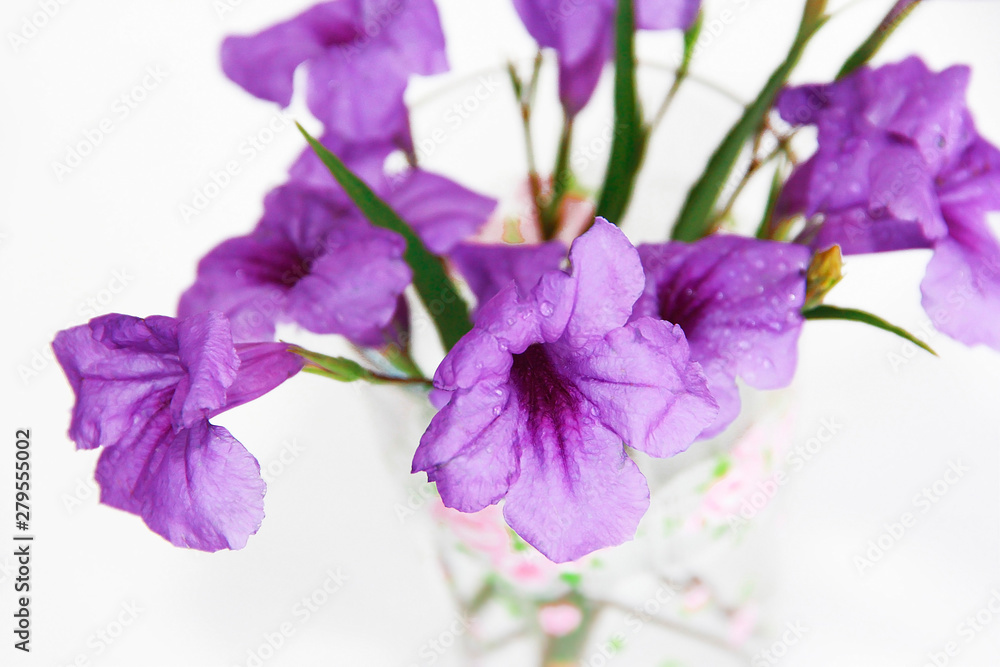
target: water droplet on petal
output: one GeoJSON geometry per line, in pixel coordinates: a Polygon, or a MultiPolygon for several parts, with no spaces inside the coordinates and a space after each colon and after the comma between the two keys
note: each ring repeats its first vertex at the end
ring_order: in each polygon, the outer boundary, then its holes
{"type": "Polygon", "coordinates": [[[554,311],[554,307],[552,303],[545,301],[540,304],[539,310],[543,316],[548,317],[552,315],[554,311]]]}

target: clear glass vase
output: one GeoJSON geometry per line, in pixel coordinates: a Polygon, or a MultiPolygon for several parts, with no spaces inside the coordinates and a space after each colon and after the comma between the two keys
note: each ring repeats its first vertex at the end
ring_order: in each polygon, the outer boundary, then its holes
{"type": "Polygon", "coordinates": [[[589,667],[604,665],[748,665],[763,608],[768,602],[772,572],[768,549],[776,536],[775,510],[784,454],[794,436],[789,391],[750,395],[743,416],[718,438],[696,443],[682,455],[659,461],[631,451],[648,479],[652,502],[632,542],[598,551],[576,562],[555,565],[509,530],[502,516],[502,504],[468,515],[446,507],[423,475],[406,475],[414,450],[433,410],[422,391],[400,391],[376,397],[382,407],[375,413],[393,415],[379,421],[385,460],[404,486],[403,500],[394,508],[402,523],[416,527],[409,535],[427,541],[439,566],[442,579],[455,607],[441,625],[454,628],[438,637],[441,650],[418,664],[502,666],[589,667]]]}

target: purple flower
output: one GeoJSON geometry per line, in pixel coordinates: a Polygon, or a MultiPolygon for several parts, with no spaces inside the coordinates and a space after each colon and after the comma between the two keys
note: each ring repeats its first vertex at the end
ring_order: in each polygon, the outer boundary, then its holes
{"type": "Polygon", "coordinates": [[[391,140],[406,148],[411,148],[408,118],[403,96],[409,76],[413,74],[436,74],[447,70],[444,40],[434,0],[337,0],[319,4],[291,19],[251,36],[232,36],[223,41],[221,57],[223,69],[227,76],[255,96],[288,106],[293,93],[293,75],[300,64],[307,63],[307,104],[314,115],[325,124],[327,130],[352,141],[391,140]]]}
{"type": "Polygon", "coordinates": [[[304,361],[279,342],[234,345],[227,320],[219,313],[205,313],[183,320],[159,316],[144,319],[115,314],[98,317],[83,325],[59,332],[52,346],[76,396],[69,434],[80,449],[104,448],[96,472],[103,503],[140,515],[151,529],[176,545],[211,551],[242,548],[262,523],[264,486],[257,461],[226,429],[209,423],[209,418],[265,394],[301,369],[304,361]]]}
{"type": "Polygon", "coordinates": [[[504,514],[511,527],[553,561],[563,562],[630,539],[650,500],[643,475],[624,450],[623,443],[654,456],[665,457],[683,451],[714,418],[717,410],[699,366],[691,361],[681,328],[648,317],[626,324],[645,281],[636,251],[619,230],[600,218],[590,230],[574,242],[570,254],[572,274],[557,270],[546,273],[530,292],[522,292],[512,282],[481,308],[474,328],[448,354],[436,372],[435,386],[451,399],[435,417],[422,438],[413,462],[413,471],[424,471],[436,484],[446,506],[472,513],[505,498],[504,514]]]}
{"type": "MultiPolygon", "coordinates": [[[[271,192],[265,200],[265,213],[255,230],[248,235],[224,241],[200,261],[196,283],[180,299],[179,316],[216,309],[230,316],[236,340],[273,339],[275,323],[288,320],[316,333],[342,334],[359,345],[379,346],[393,338],[387,328],[398,308],[399,300],[412,275],[403,257],[405,243],[401,236],[368,223],[310,151],[302,156],[292,170],[293,180],[271,192]]],[[[353,155],[380,195],[414,228],[431,251],[443,254],[486,222],[496,201],[468,190],[443,177],[414,168],[390,181],[382,175],[380,153],[376,150],[353,155]]]]}
{"type": "Polygon", "coordinates": [[[807,247],[726,235],[715,235],[691,244],[677,242],[655,245],[640,245],[638,250],[646,275],[646,289],[635,305],[632,318],[654,316],[680,326],[688,342],[692,360],[700,363],[708,379],[708,387],[719,405],[718,418],[700,436],[711,437],[723,431],[739,414],[740,398],[735,380],[738,376],[755,388],[772,389],[785,386],[792,380],[797,360],[797,343],[803,321],[801,314],[806,288],[805,273],[811,256],[807,247]]]}
{"type": "Polygon", "coordinates": [[[845,255],[916,248],[932,248],[935,252],[922,285],[924,305],[936,327],[965,344],[983,343],[1000,350],[1000,260],[1000,246],[987,227],[986,212],[1000,209],[1000,152],[978,135],[964,99],[969,77],[969,68],[956,66],[934,74],[916,57],[876,69],[864,68],[833,84],[804,86],[784,91],[777,106],[784,120],[796,124],[815,124],[819,128],[817,153],[794,172],[785,187],[777,211],[780,219],[800,212],[812,220],[800,239],[819,250],[838,243],[845,255]]]}
{"type": "Polygon", "coordinates": [[[411,280],[411,273],[403,258],[406,243],[399,235],[370,225],[358,211],[323,191],[290,183],[271,191],[265,200],[265,214],[252,233],[223,242],[200,260],[196,282],[181,297],[178,311],[180,318],[211,310],[222,311],[232,319],[235,340],[272,339],[277,321],[292,321],[313,332],[341,334],[361,344],[376,344],[396,309],[397,300],[411,280]]]}
{"type": "MultiPolygon", "coordinates": [[[[604,66],[614,55],[614,32],[617,0],[514,0],[515,7],[528,31],[540,46],[555,49],[558,53],[560,98],[569,115],[575,115],[586,105],[596,87],[604,66]]],[[[636,28],[652,30],[686,29],[694,21],[700,4],[699,0],[636,0],[636,28]]]]}
{"type": "Polygon", "coordinates": [[[485,304],[511,282],[515,282],[519,293],[529,293],[545,273],[558,268],[566,255],[566,246],[557,240],[538,244],[497,244],[463,243],[456,246],[448,255],[475,295],[479,304],[485,304]]]}

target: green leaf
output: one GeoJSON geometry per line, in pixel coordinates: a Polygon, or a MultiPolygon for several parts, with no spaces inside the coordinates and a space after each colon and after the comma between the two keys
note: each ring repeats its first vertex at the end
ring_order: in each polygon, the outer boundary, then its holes
{"type": "Polygon", "coordinates": [[[865,64],[874,56],[888,38],[910,13],[916,8],[921,0],[899,0],[875,29],[867,38],[848,58],[837,75],[836,79],[841,79],[865,64]]]}
{"type": "Polygon", "coordinates": [[[875,315],[856,309],[842,308],[829,305],[822,305],[803,311],[803,317],[808,320],[841,320],[861,322],[894,334],[920,347],[935,356],[938,354],[928,345],[900,327],[891,324],[875,315]]]}
{"type": "Polygon", "coordinates": [[[787,175],[784,169],[784,161],[779,161],[772,178],[772,182],[769,191],[768,197],[763,215],[755,234],[756,238],[761,239],[769,239],[772,231],[771,226],[771,220],[773,216],[787,175]]]}
{"type": "Polygon", "coordinates": [[[297,123],[298,128],[321,160],[348,195],[372,224],[400,234],[406,240],[405,260],[412,270],[414,287],[434,322],[446,351],[450,350],[459,339],[472,328],[467,305],[461,297],[446,272],[440,259],[429,252],[415,232],[381,199],[359,178],[346,167],[343,162],[311,136],[297,123]]]}
{"type": "Polygon", "coordinates": [[[643,125],[637,90],[635,46],[635,16],[633,0],[618,0],[615,29],[615,110],[613,140],[607,169],[596,213],[617,225],[624,213],[631,197],[646,141],[647,132],[643,125]]]}
{"type": "Polygon", "coordinates": [[[826,0],[808,0],[797,35],[785,59],[772,74],[754,102],[749,105],[742,116],[730,130],[710,158],[702,175],[689,192],[672,233],[673,240],[694,241],[711,232],[714,208],[729,176],[744,147],[761,126],[775,99],[799,60],[808,42],[828,18],[824,13],[826,0]]]}
{"type": "Polygon", "coordinates": [[[704,11],[700,8],[693,24],[684,32],[684,48],[683,59],[677,75],[681,77],[687,74],[693,56],[694,50],[701,33],[704,22],[704,11]]]}

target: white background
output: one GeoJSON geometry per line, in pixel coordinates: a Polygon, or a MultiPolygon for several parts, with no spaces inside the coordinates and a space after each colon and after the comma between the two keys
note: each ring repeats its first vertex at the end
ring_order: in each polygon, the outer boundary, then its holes
{"type": "MultiPolygon", "coordinates": [[[[277,108],[251,97],[222,77],[216,53],[225,34],[254,32],[308,5],[245,0],[221,16],[213,2],[67,2],[17,50],[7,38],[40,10],[38,1],[8,0],[0,12],[3,91],[0,253],[4,326],[0,379],[0,498],[10,505],[14,430],[30,427],[34,446],[33,654],[12,651],[10,557],[1,556],[0,665],[243,665],[264,634],[293,619],[297,632],[267,665],[404,665],[420,664],[417,649],[456,617],[422,540],[420,521],[400,525],[393,507],[405,497],[405,458],[381,456],[380,442],[397,421],[379,392],[305,376],[220,419],[267,467],[291,444],[302,450],[269,484],[264,525],[244,551],[212,555],[176,549],[146,529],[138,518],[97,504],[91,481],[96,452],[76,452],[65,434],[73,395],[47,348],[55,332],[98,313],[171,314],[201,255],[226,237],[247,232],[260,215],[261,201],[304,145],[293,128],[283,130],[250,161],[240,147],[274,118],[277,108]],[[202,213],[185,223],[179,210],[231,159],[242,169],[202,213]],[[290,610],[338,568],[350,579],[308,622],[299,624],[290,610]],[[114,130],[61,181],[52,167],[107,116],[114,130]],[[116,100],[136,87],[151,66],[167,74],[124,119],[116,100]],[[92,638],[133,602],[142,610],[122,635],[101,651],[92,638]]],[[[931,337],[941,359],[919,354],[901,365],[892,362],[904,347],[890,335],[847,323],[812,323],[802,336],[799,375],[791,391],[799,442],[813,434],[824,416],[845,424],[835,441],[783,490],[774,510],[782,528],[762,563],[774,581],[753,647],[769,646],[786,622],[801,622],[809,631],[781,665],[920,665],[948,641],[959,641],[962,653],[949,664],[988,667],[1000,657],[1000,617],[966,645],[955,628],[1000,589],[1000,354],[931,337]],[[971,469],[873,568],[860,576],[853,560],[891,522],[913,508],[912,497],[959,459],[971,469]]],[[[481,76],[509,59],[530,60],[533,46],[506,0],[439,0],[455,73],[414,84],[416,140],[440,126],[448,132],[425,163],[489,194],[507,197],[515,186],[524,158],[511,97],[503,86],[456,129],[445,120],[448,107],[473,92],[481,76]]],[[[958,62],[975,66],[969,97],[982,134],[1000,143],[1000,7],[996,2],[928,1],[886,46],[879,62],[919,53],[936,69],[958,62]]],[[[626,231],[637,241],[659,239],[702,163],[739,111],[733,103],[692,83],[657,135],[626,231]]],[[[794,0],[723,0],[709,3],[709,18],[728,8],[733,15],[696,59],[695,72],[748,101],[784,54],[802,5],[794,0]]],[[[868,309],[916,331],[925,323],[917,288],[928,254],[851,258],[848,276],[830,301],[868,309]]],[[[858,2],[833,20],[807,51],[795,81],[828,80],[891,2],[858,2]]],[[[577,133],[579,147],[600,136],[609,102],[607,79],[577,133]]],[[[679,42],[676,35],[641,40],[643,57],[670,64],[679,42]]],[[[555,144],[548,107],[538,128],[540,161],[549,165],[555,144]]],[[[661,95],[670,79],[649,66],[642,77],[651,103],[661,95]]],[[[618,664],[660,665],[668,656],[625,652],[618,664]]],[[[760,208],[752,196],[736,211],[752,226],[760,208]]],[[[603,168],[598,160],[583,175],[593,183],[603,168]]],[[[550,69],[541,96],[555,95],[550,69]]],[[[287,337],[333,347],[290,330],[287,337]]],[[[723,665],[720,657],[690,664],[723,665]]]]}

